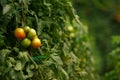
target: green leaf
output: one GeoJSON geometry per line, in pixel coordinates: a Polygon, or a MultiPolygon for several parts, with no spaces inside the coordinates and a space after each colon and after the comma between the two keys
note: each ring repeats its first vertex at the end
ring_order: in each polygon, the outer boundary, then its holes
{"type": "Polygon", "coordinates": [[[4,40],[2,39],[0,39],[0,47],[4,46],[5,44],[4,40]]]}
{"type": "Polygon", "coordinates": [[[32,57],[33,60],[35,60],[39,58],[43,58],[43,59],[47,58],[47,56],[41,55],[37,56],[32,57]]]}
{"type": "Polygon", "coordinates": [[[3,6],[7,4],[7,0],[0,0],[0,4],[3,6]]]}
{"type": "Polygon", "coordinates": [[[73,62],[77,62],[78,61],[78,57],[72,52],[69,53],[71,54],[69,54],[73,62]]]}
{"type": "Polygon", "coordinates": [[[7,49],[4,49],[0,51],[0,63],[5,64],[5,59],[8,53],[9,54],[11,51],[7,49]]]}
{"type": "Polygon", "coordinates": [[[28,65],[26,68],[26,72],[28,73],[27,77],[32,77],[34,73],[33,72],[32,70],[34,69],[34,65],[32,64],[33,65],[28,65]]]}
{"type": "Polygon", "coordinates": [[[62,68],[60,68],[61,72],[64,74],[66,79],[64,80],[69,80],[69,77],[67,72],[62,68]]]}
{"type": "Polygon", "coordinates": [[[16,62],[14,58],[13,57],[9,57],[9,61],[13,63],[15,63],[16,62]]]}
{"type": "Polygon", "coordinates": [[[28,52],[26,51],[22,52],[19,52],[18,57],[22,62],[27,63],[25,62],[29,61],[29,59],[27,55],[28,55],[28,52]]]}
{"type": "Polygon", "coordinates": [[[63,50],[65,56],[67,56],[69,53],[69,49],[70,49],[67,43],[64,43],[63,50]]]}
{"type": "Polygon", "coordinates": [[[13,68],[9,73],[10,77],[14,80],[15,80],[17,76],[15,70],[13,68]]]}
{"type": "Polygon", "coordinates": [[[53,61],[49,60],[48,61],[44,61],[44,65],[47,66],[49,66],[53,64],[53,61]]]}
{"type": "Polygon", "coordinates": [[[11,8],[11,6],[10,5],[6,5],[3,9],[3,14],[6,14],[11,8]]]}
{"type": "Polygon", "coordinates": [[[2,74],[4,77],[11,69],[11,67],[7,67],[2,74]]]}
{"type": "Polygon", "coordinates": [[[59,56],[56,54],[52,54],[51,57],[56,63],[56,64],[61,65],[63,65],[63,63],[60,57],[61,56],[59,56]]]}
{"type": "Polygon", "coordinates": [[[21,70],[22,70],[22,63],[19,61],[17,61],[15,66],[14,69],[18,71],[21,70]]]}
{"type": "Polygon", "coordinates": [[[6,61],[7,67],[12,67],[13,65],[10,61],[6,61]]]}
{"type": "Polygon", "coordinates": [[[114,36],[112,36],[112,42],[115,46],[116,43],[116,45],[120,44],[120,36],[118,35],[114,36]]]}

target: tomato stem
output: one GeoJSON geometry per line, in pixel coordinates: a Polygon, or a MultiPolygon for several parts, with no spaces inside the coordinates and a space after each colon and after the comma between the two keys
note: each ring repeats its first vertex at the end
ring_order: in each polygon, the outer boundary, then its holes
{"type": "Polygon", "coordinates": [[[24,5],[22,1],[20,4],[22,8],[21,14],[22,20],[22,27],[24,27],[26,23],[25,20],[25,15],[23,9],[23,7],[24,5]]]}

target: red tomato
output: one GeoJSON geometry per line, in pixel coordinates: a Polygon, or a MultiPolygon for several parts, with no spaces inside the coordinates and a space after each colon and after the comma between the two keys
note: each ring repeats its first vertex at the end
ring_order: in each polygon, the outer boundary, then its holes
{"type": "Polygon", "coordinates": [[[34,48],[39,48],[41,45],[41,40],[38,38],[34,38],[32,41],[31,46],[34,48]]]}
{"type": "Polygon", "coordinates": [[[26,34],[23,28],[16,28],[14,32],[15,37],[18,39],[24,39],[26,36],[26,34]]]}

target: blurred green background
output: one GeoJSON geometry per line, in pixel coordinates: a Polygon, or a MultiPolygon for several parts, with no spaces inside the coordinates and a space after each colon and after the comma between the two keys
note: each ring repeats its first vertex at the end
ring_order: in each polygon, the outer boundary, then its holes
{"type": "Polygon", "coordinates": [[[115,72],[117,66],[118,66],[120,58],[119,59],[120,54],[118,57],[119,51],[119,49],[117,50],[115,49],[119,48],[120,41],[119,34],[120,36],[120,0],[73,0],[73,4],[75,9],[76,9],[76,13],[80,16],[80,20],[87,26],[88,26],[89,32],[89,38],[92,46],[91,47],[92,51],[94,55],[95,60],[94,61],[94,65],[98,74],[104,78],[102,79],[109,80],[118,80],[120,79],[119,74],[120,76],[120,71],[117,69],[118,72],[115,72]]]}

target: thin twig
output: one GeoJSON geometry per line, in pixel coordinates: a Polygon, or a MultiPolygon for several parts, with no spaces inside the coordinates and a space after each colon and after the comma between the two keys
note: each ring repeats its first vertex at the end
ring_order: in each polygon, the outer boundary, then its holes
{"type": "Polygon", "coordinates": [[[22,1],[20,4],[22,8],[21,14],[22,20],[22,26],[24,26],[26,22],[25,21],[25,16],[23,8],[24,5],[22,1]]]}

